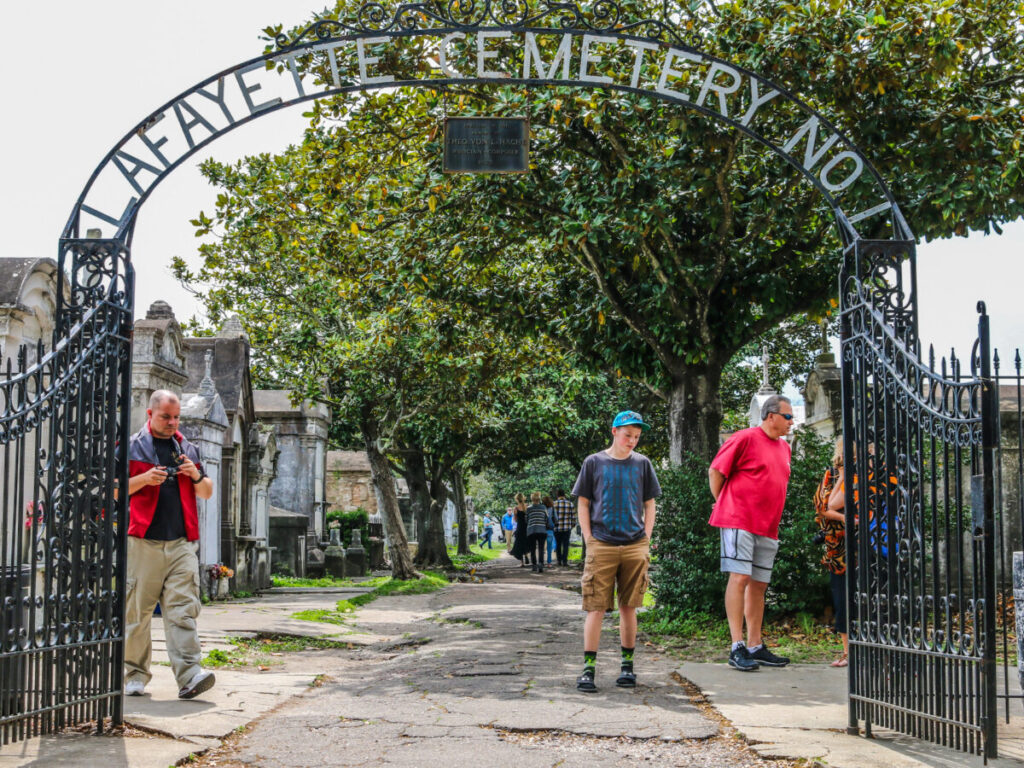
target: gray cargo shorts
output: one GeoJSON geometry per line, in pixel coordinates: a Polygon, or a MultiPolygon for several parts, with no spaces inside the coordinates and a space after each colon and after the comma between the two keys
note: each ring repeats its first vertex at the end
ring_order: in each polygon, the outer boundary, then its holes
{"type": "Polygon", "coordinates": [[[724,572],[744,574],[759,582],[770,583],[773,566],[779,544],[777,540],[754,534],[744,530],[731,528],[721,528],[720,533],[720,570],[724,572]]]}

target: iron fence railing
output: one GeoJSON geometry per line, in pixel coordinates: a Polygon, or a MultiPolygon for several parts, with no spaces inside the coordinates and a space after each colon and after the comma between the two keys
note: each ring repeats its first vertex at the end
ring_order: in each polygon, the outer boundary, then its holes
{"type": "Polygon", "coordinates": [[[124,420],[130,412],[130,348],[132,272],[123,244],[105,240],[62,241],[59,257],[55,344],[21,348],[0,374],[0,692],[0,741],[7,743],[93,719],[101,731],[107,716],[120,723],[121,703],[124,573],[123,502],[116,499],[118,479],[127,480],[127,463],[114,449],[127,433],[124,420]]]}

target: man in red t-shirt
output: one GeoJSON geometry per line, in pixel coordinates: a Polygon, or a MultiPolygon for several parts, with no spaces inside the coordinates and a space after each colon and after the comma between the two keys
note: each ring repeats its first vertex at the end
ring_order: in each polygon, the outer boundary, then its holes
{"type": "Polygon", "coordinates": [[[720,530],[721,571],[729,574],[725,603],[732,643],[728,664],[741,671],[756,671],[760,665],[783,667],[790,659],[773,654],[762,642],[761,633],[765,596],[778,546],[778,529],[784,507],[790,471],[790,447],[783,438],[791,429],[793,413],[789,398],[773,394],[762,404],[761,425],[736,432],[719,450],[709,470],[710,489],[716,500],[709,523],[720,530]],[[744,618],[747,630],[747,644],[743,639],[744,618]]]}

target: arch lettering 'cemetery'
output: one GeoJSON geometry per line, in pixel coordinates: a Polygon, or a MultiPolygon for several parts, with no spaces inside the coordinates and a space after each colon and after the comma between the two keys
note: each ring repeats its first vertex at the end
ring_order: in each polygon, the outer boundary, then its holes
{"type": "Polygon", "coordinates": [[[911,239],[889,192],[859,151],[831,125],[787,91],[750,72],[693,49],[643,37],[600,31],[505,28],[450,28],[350,35],[299,45],[265,55],[205,81],[158,109],[123,139],[98,168],[73,215],[67,235],[94,227],[126,233],[138,208],[162,178],[204,145],[226,132],[257,117],[294,104],[340,93],[406,86],[436,87],[448,84],[518,84],[613,89],[647,95],[699,111],[761,142],[815,185],[836,212],[846,242],[857,239],[855,225],[868,218],[875,229],[888,213],[895,224],[891,237],[911,239]]]}

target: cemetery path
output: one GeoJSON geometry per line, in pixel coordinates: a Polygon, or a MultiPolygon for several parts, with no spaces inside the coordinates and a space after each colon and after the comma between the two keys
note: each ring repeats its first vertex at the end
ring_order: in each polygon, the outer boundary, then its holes
{"type": "MultiPolygon", "coordinates": [[[[208,605],[199,620],[204,651],[232,655],[238,650],[230,638],[248,637],[255,648],[236,668],[217,668],[217,685],[194,700],[180,701],[163,649],[161,622],[154,619],[154,676],[144,696],[125,698],[125,727],[101,738],[80,729],[25,740],[0,749],[0,766],[147,768],[187,765],[197,768],[301,768],[308,766],[431,768],[467,763],[514,768],[607,768],[641,764],[695,768],[828,766],[837,768],[960,768],[982,760],[877,729],[873,740],[845,734],[847,696],[844,672],[817,663],[741,675],[721,663],[681,662],[643,641],[637,653],[638,689],[617,689],[618,633],[611,616],[605,622],[595,695],[576,692],[575,679],[581,665],[579,569],[552,569],[535,576],[506,555],[481,567],[478,581],[454,584],[434,594],[381,598],[344,617],[344,624],[294,619],[296,611],[323,618],[339,600],[365,590],[277,590],[258,598],[208,605]],[[274,652],[261,638],[298,636],[302,651],[274,652]]],[[[1024,717],[1000,729],[1000,758],[987,763],[993,768],[1024,765],[1024,717]]]]}
{"type": "Polygon", "coordinates": [[[706,768],[770,765],[736,738],[724,734],[719,718],[691,701],[691,691],[677,674],[678,662],[648,647],[637,652],[638,688],[632,691],[617,688],[618,630],[607,620],[598,663],[598,694],[582,694],[574,688],[580,665],[582,617],[579,594],[567,588],[579,583],[578,569],[550,569],[536,576],[505,555],[482,569],[485,582],[457,584],[433,594],[379,599],[361,609],[349,630],[353,639],[374,641],[351,649],[288,654],[284,672],[308,671],[312,665],[323,672],[315,687],[281,705],[197,761],[200,766],[442,766],[472,759],[494,766],[592,768],[647,762],[652,765],[706,768]]]}

